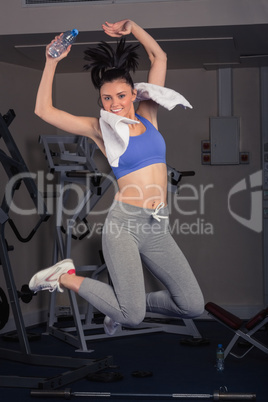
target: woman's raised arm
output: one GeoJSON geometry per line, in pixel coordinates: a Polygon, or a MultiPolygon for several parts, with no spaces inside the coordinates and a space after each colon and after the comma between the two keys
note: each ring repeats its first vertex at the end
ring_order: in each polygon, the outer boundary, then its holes
{"type": "Polygon", "coordinates": [[[159,45],[153,37],[137,24],[133,21],[128,19],[113,23],[106,22],[102,26],[105,33],[112,37],[120,37],[132,33],[137,40],[142,44],[146,51],[148,55],[151,65],[148,76],[148,82],[154,84],[158,85],[163,86],[165,83],[167,64],[167,59],[166,54],[159,45]]]}
{"type": "MultiPolygon", "coordinates": [[[[148,83],[157,85],[164,86],[165,82],[167,66],[167,58],[166,54],[158,44],[155,39],[136,23],[129,19],[113,23],[106,22],[102,26],[105,33],[112,37],[120,37],[132,33],[135,37],[145,49],[151,64],[148,74],[148,83]]],[[[139,106],[136,112],[149,120],[156,128],[158,127],[157,120],[157,115],[158,105],[152,101],[144,101],[139,103],[139,106]]]]}
{"type": "Polygon", "coordinates": [[[86,136],[92,138],[95,142],[99,142],[100,138],[100,132],[99,123],[97,118],[77,116],[68,113],[53,106],[52,97],[52,92],[53,82],[58,62],[67,56],[70,51],[71,46],[60,56],[57,58],[52,58],[48,53],[49,44],[46,48],[46,62],[37,94],[35,109],[35,114],[48,123],[64,131],[74,134],[86,136]]]}

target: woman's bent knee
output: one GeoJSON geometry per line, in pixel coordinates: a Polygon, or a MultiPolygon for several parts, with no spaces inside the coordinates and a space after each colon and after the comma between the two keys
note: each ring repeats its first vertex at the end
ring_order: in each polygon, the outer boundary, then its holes
{"type": "Polygon", "coordinates": [[[187,314],[188,318],[196,318],[202,315],[204,311],[204,300],[202,296],[200,299],[201,300],[196,300],[196,301],[190,304],[189,305],[188,311],[187,314]]]}
{"type": "Polygon", "coordinates": [[[196,318],[202,315],[204,311],[204,304],[196,306],[193,307],[195,308],[191,308],[189,312],[189,318],[196,318]]]}
{"type": "Polygon", "coordinates": [[[131,327],[135,327],[142,323],[145,317],[145,313],[140,311],[130,315],[125,315],[121,323],[120,321],[120,324],[131,327]]]}
{"type": "Polygon", "coordinates": [[[202,315],[204,311],[204,300],[202,295],[200,295],[200,297],[193,300],[188,300],[187,304],[178,306],[179,312],[180,317],[183,318],[190,318],[188,319],[196,318],[202,315]]]}

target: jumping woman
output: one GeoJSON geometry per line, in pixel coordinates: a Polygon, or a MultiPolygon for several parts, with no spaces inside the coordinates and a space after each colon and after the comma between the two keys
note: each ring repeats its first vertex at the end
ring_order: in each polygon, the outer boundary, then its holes
{"type": "Polygon", "coordinates": [[[150,68],[148,74],[148,84],[156,88],[164,86],[167,66],[167,56],[154,39],[136,23],[130,20],[125,20],[114,23],[103,23],[103,31],[111,37],[121,38],[115,51],[105,42],[85,51],[85,58],[88,62],[86,68],[90,70],[93,84],[98,89],[101,106],[101,118],[76,116],[56,108],[52,102],[52,89],[54,76],[58,62],[69,54],[71,46],[58,58],[51,58],[46,47],[46,62],[37,96],[35,112],[41,119],[54,126],[67,132],[92,139],[107,158],[117,179],[118,189],[106,219],[102,235],[102,249],[112,285],[86,277],[77,276],[72,259],[66,259],[35,274],[30,281],[29,286],[32,291],[37,292],[41,290],[58,291],[62,292],[64,288],[73,290],[105,315],[104,329],[107,334],[113,335],[119,325],[134,327],[141,323],[145,317],[146,311],[181,318],[193,318],[202,314],[204,306],[203,295],[187,260],[171,235],[169,228],[169,212],[167,202],[167,174],[165,141],[158,129],[157,119],[158,103],[151,99],[140,100],[135,111],[134,102],[137,98],[138,91],[130,75],[130,71],[135,71],[138,61],[136,46],[126,45],[124,37],[131,33],[144,48],[150,61],[150,68]],[[164,285],[165,289],[146,293],[142,263],[164,285]],[[116,132],[114,121],[123,125],[123,142],[120,131],[116,132]]]}

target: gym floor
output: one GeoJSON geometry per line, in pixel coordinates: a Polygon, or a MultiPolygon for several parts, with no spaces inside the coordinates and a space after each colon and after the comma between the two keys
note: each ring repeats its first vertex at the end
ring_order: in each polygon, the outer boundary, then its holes
{"type": "MultiPolygon", "coordinates": [[[[233,336],[233,332],[213,320],[198,320],[194,322],[203,338],[207,341],[200,345],[190,346],[183,342],[185,336],[163,332],[120,337],[114,337],[90,341],[89,348],[95,351],[89,354],[76,352],[74,347],[49,335],[43,334],[45,327],[31,329],[31,333],[42,334],[39,340],[31,340],[30,345],[32,354],[58,355],[76,358],[102,359],[111,355],[113,359],[112,367],[98,372],[97,378],[83,378],[56,390],[71,389],[70,399],[80,401],[79,392],[108,393],[108,397],[91,396],[86,399],[96,402],[100,400],[122,401],[173,400],[191,401],[214,400],[214,391],[218,391],[226,387],[228,392],[250,395],[256,394],[256,401],[268,402],[267,384],[268,362],[268,355],[255,348],[242,359],[237,359],[230,355],[225,359],[225,370],[221,374],[214,368],[217,343],[227,345],[233,336]],[[181,396],[178,400],[173,394],[187,394],[185,398],[181,396]],[[144,396],[134,397],[134,394],[147,394],[144,396]],[[195,393],[195,397],[188,396],[195,393]]],[[[62,368],[35,366],[17,363],[1,359],[0,376],[34,376],[50,378],[70,370],[62,368]]],[[[5,402],[9,400],[30,401],[50,401],[63,399],[58,396],[53,398],[46,397],[41,398],[31,395],[31,388],[16,388],[16,378],[14,378],[14,387],[0,387],[0,393],[1,401],[5,402]]],[[[18,344],[1,336],[0,347],[19,350],[18,344]]],[[[259,331],[257,335],[264,343],[268,343],[268,327],[259,331]]],[[[241,343],[236,346],[239,353],[244,352],[247,345],[241,343]]],[[[253,400],[244,398],[239,400],[253,400]]]]}

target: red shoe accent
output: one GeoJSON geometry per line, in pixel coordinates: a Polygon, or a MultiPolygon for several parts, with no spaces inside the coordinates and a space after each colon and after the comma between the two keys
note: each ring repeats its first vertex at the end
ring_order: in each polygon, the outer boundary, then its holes
{"type": "Polygon", "coordinates": [[[67,273],[70,275],[75,274],[76,273],[75,269],[70,269],[67,273]]]}

